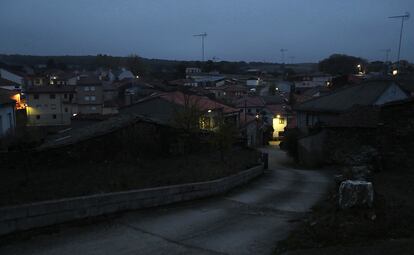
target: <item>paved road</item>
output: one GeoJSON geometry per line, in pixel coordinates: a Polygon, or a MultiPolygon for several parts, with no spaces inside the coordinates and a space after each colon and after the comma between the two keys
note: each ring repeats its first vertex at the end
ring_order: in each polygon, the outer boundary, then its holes
{"type": "Polygon", "coordinates": [[[311,206],[319,200],[329,185],[329,174],[316,171],[291,169],[285,166],[288,157],[274,146],[264,149],[270,153],[270,169],[263,176],[244,187],[235,190],[224,196],[154,209],[126,213],[114,219],[99,224],[80,227],[69,227],[57,233],[38,236],[26,241],[20,241],[4,247],[0,247],[0,254],[56,254],[60,255],[101,254],[249,254],[270,254],[274,248],[276,241],[284,238],[295,225],[294,220],[301,216],[309,210],[311,206]]]}

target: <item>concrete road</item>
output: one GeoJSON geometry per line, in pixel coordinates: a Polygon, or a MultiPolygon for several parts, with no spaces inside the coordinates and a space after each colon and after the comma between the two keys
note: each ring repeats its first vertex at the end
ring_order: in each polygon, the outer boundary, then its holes
{"type": "Polygon", "coordinates": [[[17,241],[0,248],[0,254],[29,254],[33,255],[48,254],[66,255],[95,254],[236,254],[271,254],[277,241],[285,238],[295,225],[295,219],[301,217],[322,197],[330,183],[330,174],[319,171],[294,169],[287,166],[289,162],[285,154],[274,146],[263,149],[270,154],[269,169],[264,175],[246,186],[235,190],[223,196],[158,208],[125,213],[114,219],[92,225],[80,227],[68,227],[57,233],[40,235],[25,241],[17,241]]]}

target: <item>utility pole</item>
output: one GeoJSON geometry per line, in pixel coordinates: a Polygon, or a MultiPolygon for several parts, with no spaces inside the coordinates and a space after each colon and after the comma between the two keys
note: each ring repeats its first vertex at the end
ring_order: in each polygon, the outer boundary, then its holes
{"type": "Polygon", "coordinates": [[[384,56],[386,56],[385,61],[386,64],[389,60],[389,54],[391,51],[391,49],[389,48],[387,49],[382,49],[381,51],[385,52],[386,55],[384,56]]]}
{"type": "Polygon", "coordinates": [[[397,59],[397,67],[399,70],[400,64],[400,58],[401,46],[403,30],[404,22],[409,19],[410,15],[407,11],[404,15],[392,16],[388,18],[393,19],[401,19],[401,27],[400,32],[399,43],[397,59]]]}
{"type": "Polygon", "coordinates": [[[207,38],[207,33],[204,33],[200,34],[192,35],[195,37],[201,37],[202,45],[202,62],[204,62],[205,56],[205,52],[204,41],[206,36],[207,38]]]}

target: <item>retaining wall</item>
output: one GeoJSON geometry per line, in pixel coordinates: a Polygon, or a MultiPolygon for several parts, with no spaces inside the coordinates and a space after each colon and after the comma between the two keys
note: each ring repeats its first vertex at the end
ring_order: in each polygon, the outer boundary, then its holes
{"type": "Polygon", "coordinates": [[[145,189],[102,194],[58,200],[48,201],[17,206],[0,208],[0,235],[4,235],[24,230],[72,221],[79,219],[103,215],[123,211],[152,207],[207,197],[227,192],[233,188],[249,181],[263,173],[263,164],[249,169],[235,175],[212,181],[145,189]]]}

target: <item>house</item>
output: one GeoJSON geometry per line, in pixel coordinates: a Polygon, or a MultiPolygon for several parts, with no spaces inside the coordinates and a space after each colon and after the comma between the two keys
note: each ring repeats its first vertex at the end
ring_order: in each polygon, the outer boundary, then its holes
{"type": "Polygon", "coordinates": [[[246,140],[246,145],[249,147],[255,147],[262,146],[263,144],[263,125],[262,121],[254,116],[249,115],[245,118],[241,118],[240,123],[240,128],[241,136],[245,138],[246,140]]]}
{"type": "Polygon", "coordinates": [[[266,105],[265,110],[267,111],[266,112],[270,113],[270,117],[267,117],[272,120],[271,124],[273,129],[273,133],[272,135],[273,139],[279,139],[284,136],[285,129],[288,125],[289,120],[290,116],[288,112],[288,106],[281,104],[276,104],[274,105],[266,105]]]}
{"type": "Polygon", "coordinates": [[[393,81],[368,81],[359,85],[355,85],[342,88],[335,91],[330,94],[314,98],[295,107],[297,114],[297,127],[306,133],[309,128],[316,126],[324,125],[324,123],[330,122],[335,118],[339,118],[340,114],[345,112],[356,106],[379,106],[389,102],[405,99],[409,97],[398,84],[393,81]]]}
{"type": "Polygon", "coordinates": [[[155,93],[149,97],[145,98],[134,104],[121,109],[121,113],[127,112],[131,112],[159,120],[167,124],[175,126],[190,124],[191,123],[185,123],[185,118],[181,120],[180,116],[187,111],[193,111],[195,117],[196,116],[200,115],[198,121],[198,127],[204,130],[214,130],[218,125],[220,120],[222,120],[233,123],[237,127],[239,127],[240,118],[238,109],[217,102],[206,97],[195,95],[186,94],[177,91],[175,92],[169,92],[155,93]]]}
{"type": "Polygon", "coordinates": [[[260,113],[264,108],[266,104],[263,98],[259,96],[246,96],[236,101],[236,107],[241,110],[240,111],[242,115],[247,114],[251,114],[255,115],[260,113]]]}
{"type": "Polygon", "coordinates": [[[197,87],[198,85],[198,83],[193,79],[189,78],[187,79],[180,79],[174,80],[169,82],[170,85],[175,86],[184,86],[197,87]]]}
{"type": "Polygon", "coordinates": [[[67,86],[43,86],[31,87],[26,91],[27,101],[26,113],[27,115],[27,126],[47,126],[70,125],[72,116],[77,113],[76,104],[76,94],[75,87],[66,85],[67,86]]]}
{"type": "Polygon", "coordinates": [[[263,80],[259,77],[251,77],[246,80],[246,85],[249,87],[255,87],[260,86],[264,84],[263,80]]]}
{"type": "Polygon", "coordinates": [[[131,71],[124,68],[120,69],[122,70],[116,71],[115,70],[114,74],[117,78],[117,79],[121,81],[125,79],[133,79],[137,78],[131,71]]]}
{"type": "Polygon", "coordinates": [[[11,90],[17,90],[21,91],[23,87],[24,82],[24,78],[22,76],[15,73],[7,70],[3,68],[0,68],[0,87],[3,88],[11,90]]]}
{"type": "Polygon", "coordinates": [[[98,78],[94,76],[88,76],[86,77],[79,77],[76,86],[76,100],[78,113],[86,115],[91,114],[103,114],[104,90],[102,81],[98,78]]]}
{"type": "Polygon", "coordinates": [[[186,68],[185,72],[187,77],[188,76],[192,76],[191,75],[200,73],[203,71],[199,68],[195,67],[189,67],[190,68],[186,68]]]}
{"type": "Polygon", "coordinates": [[[16,121],[15,106],[16,102],[13,100],[9,98],[9,96],[2,94],[0,94],[0,137],[4,136],[9,133],[14,131],[16,125],[16,121]]]}
{"type": "Polygon", "coordinates": [[[315,74],[310,74],[296,75],[292,77],[292,79],[295,85],[295,88],[307,88],[321,86],[326,86],[332,83],[333,76],[327,74],[317,73],[313,73],[315,74]]]}

